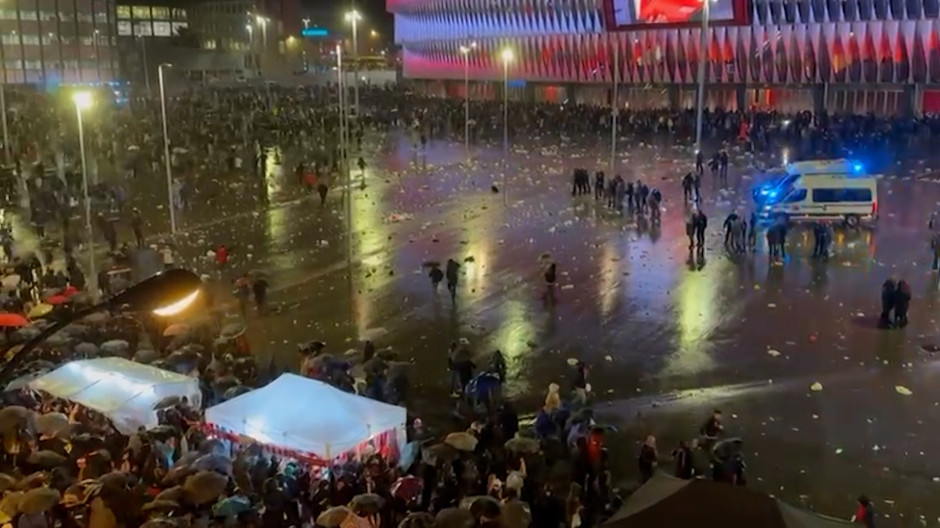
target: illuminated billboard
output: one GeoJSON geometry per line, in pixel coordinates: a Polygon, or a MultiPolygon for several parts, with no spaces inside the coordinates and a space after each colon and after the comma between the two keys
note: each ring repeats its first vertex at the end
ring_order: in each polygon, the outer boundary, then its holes
{"type": "MultiPolygon", "coordinates": [[[[609,0],[613,26],[618,27],[641,25],[651,25],[668,24],[681,25],[701,22],[704,12],[704,5],[703,0],[609,0]]],[[[735,12],[736,0],[712,0],[709,5],[709,22],[732,22],[736,21],[735,12]]]]}

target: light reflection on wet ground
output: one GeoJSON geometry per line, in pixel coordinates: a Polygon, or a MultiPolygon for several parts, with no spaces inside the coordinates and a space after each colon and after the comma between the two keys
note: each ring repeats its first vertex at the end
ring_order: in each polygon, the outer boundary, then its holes
{"type": "Polygon", "coordinates": [[[580,164],[592,170],[607,166],[607,146],[513,149],[508,180],[510,205],[489,187],[500,183],[499,148],[475,149],[471,164],[462,166],[463,145],[432,143],[425,154],[414,150],[410,139],[397,136],[367,152],[366,189],[353,192],[353,271],[348,276],[342,189],[332,189],[325,208],[301,195],[293,181],[294,158],[285,154],[283,176],[267,175],[270,207],[251,215],[251,204],[227,201],[227,214],[214,213],[211,227],[190,229],[185,236],[190,262],[218,243],[231,244],[234,270],[262,269],[271,274],[278,313],[249,321],[253,349],[264,358],[273,353],[283,367],[297,367],[296,343],[322,339],[336,352],[359,346],[358,336],[383,334],[377,345],[390,345],[416,363],[412,377],[418,389],[413,411],[436,418],[448,412],[446,352],[448,343],[464,336],[483,364],[489,351],[499,347],[509,359],[508,393],[526,410],[535,410],[549,382],[570,383],[569,357],[588,361],[601,416],[623,430],[612,449],[621,478],[632,477],[637,440],[656,433],[663,453],[680,439],[691,438],[714,406],[724,409],[729,433],[746,438],[751,484],[785,499],[848,517],[860,492],[874,497],[888,525],[911,526],[921,514],[936,524],[940,509],[933,499],[940,475],[936,451],[940,434],[933,426],[940,414],[936,359],[918,345],[937,342],[937,275],[930,274],[925,221],[940,200],[940,185],[934,182],[886,179],[880,188],[882,220],[875,231],[837,232],[835,256],[826,264],[809,260],[812,236],[795,230],[790,237],[790,256],[785,267],[769,267],[762,239],[757,255],[729,256],[721,248],[720,224],[732,206],[745,213],[750,182],[742,158],[732,174],[732,193],[719,196],[707,178],[704,187],[710,229],[704,261],[689,260],[679,178],[687,169],[688,151],[625,141],[620,162],[624,178],[640,178],[661,189],[666,199],[661,229],[612,213],[591,198],[570,196],[570,172],[580,164]],[[910,281],[914,292],[910,326],[901,333],[873,330],[881,282],[889,275],[910,281]],[[456,309],[444,290],[434,295],[423,262],[449,258],[464,264],[456,309]],[[559,266],[558,303],[544,304],[539,255],[549,251],[559,266]],[[911,388],[913,397],[898,395],[895,385],[911,388]],[[821,393],[807,389],[816,380],[825,386],[821,393]]]}

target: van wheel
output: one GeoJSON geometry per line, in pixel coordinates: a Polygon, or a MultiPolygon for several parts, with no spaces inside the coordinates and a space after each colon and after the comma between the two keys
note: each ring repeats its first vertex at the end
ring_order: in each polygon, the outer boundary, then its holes
{"type": "Polygon", "coordinates": [[[853,229],[857,229],[860,224],[860,220],[859,216],[855,215],[847,215],[844,221],[847,228],[853,229]]]}

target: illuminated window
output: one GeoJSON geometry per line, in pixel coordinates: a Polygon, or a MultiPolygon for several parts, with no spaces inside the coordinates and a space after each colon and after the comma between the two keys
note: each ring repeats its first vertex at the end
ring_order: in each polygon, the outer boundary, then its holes
{"type": "Polygon", "coordinates": [[[132,36],[132,23],[129,21],[117,21],[117,32],[119,36],[132,36]]]}
{"type": "Polygon", "coordinates": [[[5,20],[16,20],[17,18],[15,9],[0,9],[0,19],[5,20]]]}
{"type": "Polygon", "coordinates": [[[148,22],[134,22],[134,36],[153,36],[153,28],[151,22],[147,21],[148,22]]]}
{"type": "Polygon", "coordinates": [[[187,13],[186,9],[178,8],[172,8],[172,20],[187,20],[187,13]]]}
{"type": "Polygon", "coordinates": [[[141,20],[146,20],[151,18],[151,10],[150,6],[132,6],[132,14],[134,19],[141,20]]]}
{"type": "Polygon", "coordinates": [[[153,19],[158,20],[170,20],[170,12],[169,8],[165,7],[161,7],[154,6],[152,9],[152,13],[153,19]]]}
{"type": "Polygon", "coordinates": [[[116,8],[116,15],[118,19],[129,19],[131,16],[131,11],[130,6],[122,5],[118,5],[116,8]]]}
{"type": "Polygon", "coordinates": [[[172,35],[170,22],[160,21],[155,21],[153,24],[153,28],[154,36],[161,37],[168,37],[172,35]]]}

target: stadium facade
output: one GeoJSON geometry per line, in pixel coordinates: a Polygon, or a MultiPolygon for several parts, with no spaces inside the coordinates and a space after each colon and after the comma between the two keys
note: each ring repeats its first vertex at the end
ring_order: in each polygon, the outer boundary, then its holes
{"type": "Polygon", "coordinates": [[[463,96],[465,75],[469,77],[471,97],[499,97],[503,84],[502,49],[512,49],[513,59],[507,67],[510,97],[537,101],[609,103],[615,74],[619,85],[618,103],[632,107],[691,107],[694,103],[699,56],[706,57],[707,105],[735,109],[766,107],[787,111],[820,110],[898,115],[940,112],[940,0],[711,0],[704,49],[702,43],[703,0],[387,0],[387,8],[395,17],[395,40],[402,48],[403,74],[428,91],[442,95],[463,96]]]}

